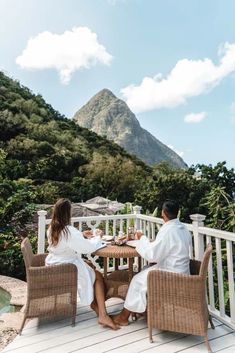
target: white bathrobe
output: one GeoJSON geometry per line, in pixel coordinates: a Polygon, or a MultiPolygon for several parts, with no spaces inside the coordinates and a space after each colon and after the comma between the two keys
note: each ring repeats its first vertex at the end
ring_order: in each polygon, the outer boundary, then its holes
{"type": "Polygon", "coordinates": [[[149,241],[146,236],[142,236],[136,247],[137,252],[145,259],[150,262],[155,262],[156,264],[143,270],[134,276],[130,284],[124,305],[124,307],[130,311],[140,313],[146,311],[147,276],[149,271],[157,269],[159,270],[189,274],[189,263],[190,259],[189,255],[192,242],[191,234],[183,224],[176,218],[165,223],[161,228],[156,238],[153,242],[149,241]]]}
{"type": "Polygon", "coordinates": [[[76,265],[78,270],[78,294],[80,299],[80,303],[86,305],[90,305],[94,298],[94,289],[93,287],[95,279],[95,273],[93,269],[82,259],[81,254],[89,254],[97,250],[102,244],[99,238],[95,237],[90,239],[85,239],[82,234],[82,233],[72,226],[68,226],[68,236],[67,240],[63,233],[60,239],[58,244],[54,246],[50,244],[50,240],[49,231],[47,233],[49,244],[48,250],[49,254],[46,258],[46,265],[52,265],[64,263],[71,263],[76,265]]]}

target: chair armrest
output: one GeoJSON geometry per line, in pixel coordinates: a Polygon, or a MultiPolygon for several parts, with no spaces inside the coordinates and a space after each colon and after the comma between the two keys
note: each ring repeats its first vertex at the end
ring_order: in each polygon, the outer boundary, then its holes
{"type": "Polygon", "coordinates": [[[148,300],[152,300],[150,299],[154,297],[169,299],[168,300],[173,303],[179,302],[184,302],[186,298],[190,297],[192,301],[193,300],[200,301],[205,301],[205,281],[202,276],[196,275],[190,275],[157,270],[153,270],[148,273],[148,300]]]}
{"type": "Polygon", "coordinates": [[[27,274],[27,279],[28,289],[34,290],[40,289],[59,288],[73,286],[73,285],[77,286],[77,269],[76,265],[72,264],[60,264],[56,265],[45,266],[35,267],[29,267],[27,274]]]}
{"type": "Polygon", "coordinates": [[[48,254],[46,253],[42,254],[37,254],[33,256],[32,264],[31,265],[32,267],[36,267],[45,266],[45,260],[48,254]]]}

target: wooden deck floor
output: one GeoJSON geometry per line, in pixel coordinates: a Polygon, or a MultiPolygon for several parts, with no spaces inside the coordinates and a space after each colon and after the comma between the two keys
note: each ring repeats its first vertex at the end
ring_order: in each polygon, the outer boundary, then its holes
{"type": "MultiPolygon", "coordinates": [[[[12,353],[73,353],[77,352],[82,353],[102,353],[106,352],[119,353],[137,353],[141,352],[172,353],[184,352],[185,353],[201,353],[208,352],[201,337],[199,337],[168,332],[154,331],[154,343],[149,343],[146,321],[140,318],[137,322],[131,322],[129,326],[124,327],[117,331],[113,331],[107,328],[102,327],[97,324],[97,320],[93,312],[87,307],[78,306],[77,323],[75,327],[71,327],[69,320],[60,320],[52,322],[48,321],[40,322],[36,319],[30,321],[26,326],[21,336],[17,336],[15,340],[2,351],[12,353]]],[[[216,328],[213,330],[209,328],[209,336],[211,347],[213,352],[228,353],[235,353],[235,332],[218,321],[214,320],[216,328]]],[[[107,304],[109,312],[118,312],[122,307],[122,302],[116,299],[112,299],[107,304]]]]}

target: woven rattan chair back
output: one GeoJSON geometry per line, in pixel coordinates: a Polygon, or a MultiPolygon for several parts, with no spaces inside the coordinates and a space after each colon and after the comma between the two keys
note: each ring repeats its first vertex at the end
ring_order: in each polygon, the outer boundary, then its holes
{"type": "Polygon", "coordinates": [[[31,244],[28,238],[26,238],[22,241],[21,245],[21,249],[22,251],[25,264],[26,270],[26,272],[31,265],[32,265],[33,259],[33,253],[31,244]]]}
{"type": "Polygon", "coordinates": [[[208,265],[211,253],[212,253],[212,245],[208,244],[203,256],[202,261],[197,260],[193,259],[190,260],[190,274],[193,275],[199,275],[203,277],[204,278],[206,278],[207,274],[208,265]]]}
{"type": "Polygon", "coordinates": [[[212,251],[212,245],[210,244],[208,244],[203,256],[201,263],[201,265],[199,275],[203,277],[205,280],[207,276],[207,274],[208,266],[210,258],[212,251]]]}
{"type": "Polygon", "coordinates": [[[25,307],[24,318],[19,333],[21,334],[23,328],[26,321],[26,319],[35,317],[46,318],[50,316],[72,316],[72,325],[75,325],[77,300],[77,269],[76,265],[67,263],[57,265],[45,266],[45,259],[48,254],[33,254],[32,248],[29,239],[25,238],[21,243],[21,247],[25,264],[27,276],[27,299],[25,307]]]}
{"type": "Polygon", "coordinates": [[[209,313],[206,298],[206,277],[209,260],[212,250],[212,246],[208,245],[205,251],[202,261],[194,260],[190,260],[190,275],[180,273],[176,273],[157,270],[150,271],[148,274],[148,287],[147,291],[148,301],[147,315],[150,341],[152,342],[152,328],[156,328],[162,330],[178,332],[204,336],[209,352],[210,350],[207,333],[209,313]]]}

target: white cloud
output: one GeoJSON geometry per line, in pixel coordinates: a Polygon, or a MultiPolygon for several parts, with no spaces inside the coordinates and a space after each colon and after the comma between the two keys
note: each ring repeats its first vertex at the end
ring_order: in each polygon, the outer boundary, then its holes
{"type": "Polygon", "coordinates": [[[180,157],[183,157],[184,153],[183,151],[180,151],[174,148],[175,147],[171,145],[167,145],[167,147],[168,147],[178,154],[180,157]]]}
{"type": "Polygon", "coordinates": [[[192,113],[188,114],[184,117],[184,121],[187,123],[198,123],[204,120],[208,115],[206,112],[202,112],[198,113],[192,113]]]}
{"type": "Polygon", "coordinates": [[[200,60],[195,60],[183,59],[179,60],[168,75],[167,77],[163,77],[161,73],[153,77],[144,77],[140,85],[136,85],[132,84],[122,89],[121,92],[129,107],[135,112],[141,112],[154,109],[175,107],[186,102],[188,98],[202,94],[219,84],[221,80],[235,70],[235,44],[230,44],[227,42],[223,45],[219,47],[218,54],[220,58],[218,65],[215,65],[211,60],[207,58],[200,60]]]}
{"type": "Polygon", "coordinates": [[[106,65],[109,65],[113,57],[107,52],[105,47],[98,42],[97,34],[93,32],[87,27],[75,27],[70,31],[66,31],[62,34],[58,34],[45,31],[32,38],[30,38],[25,49],[23,51],[21,55],[16,58],[16,63],[26,69],[55,69],[59,72],[60,79],[63,84],[68,84],[72,75],[76,70],[87,69],[99,62],[106,65]]]}

